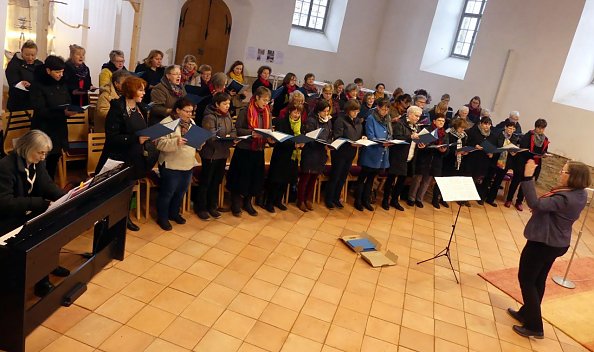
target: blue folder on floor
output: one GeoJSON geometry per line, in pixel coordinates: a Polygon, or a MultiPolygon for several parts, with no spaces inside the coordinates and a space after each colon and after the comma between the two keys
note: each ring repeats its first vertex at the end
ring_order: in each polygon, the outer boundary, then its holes
{"type": "Polygon", "coordinates": [[[359,238],[355,239],[347,240],[346,243],[349,247],[354,250],[358,247],[363,248],[359,251],[363,252],[370,251],[375,251],[376,249],[376,245],[367,238],[359,238]]]}

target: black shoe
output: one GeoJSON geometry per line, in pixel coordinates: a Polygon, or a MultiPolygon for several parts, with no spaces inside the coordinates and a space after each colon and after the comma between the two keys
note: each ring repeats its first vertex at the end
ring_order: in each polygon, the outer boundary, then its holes
{"type": "Polygon", "coordinates": [[[163,230],[168,231],[172,230],[172,226],[168,220],[164,219],[159,219],[158,218],[157,223],[163,230]]]}
{"type": "Polygon", "coordinates": [[[50,282],[48,277],[45,277],[45,278],[35,284],[34,289],[34,294],[39,297],[43,297],[50,293],[54,288],[54,285],[50,282]]]}
{"type": "Polygon", "coordinates": [[[404,208],[400,205],[398,201],[393,201],[390,203],[390,207],[391,206],[400,211],[404,211],[404,208]]]}
{"type": "Polygon", "coordinates": [[[372,207],[370,203],[365,203],[364,202],[363,207],[366,209],[370,211],[374,211],[373,205],[372,207]]]}
{"type": "Polygon", "coordinates": [[[523,327],[524,326],[513,325],[512,330],[521,336],[526,337],[533,337],[536,339],[544,339],[544,332],[539,332],[530,330],[523,327]]]}
{"type": "Polygon", "coordinates": [[[414,204],[419,208],[423,208],[424,206],[422,202],[423,201],[415,201],[414,204]]]}
{"type": "Polygon", "coordinates": [[[51,273],[56,276],[61,277],[66,277],[70,275],[70,271],[64,267],[58,266],[58,267],[54,269],[51,273]]]}
{"type": "Polygon", "coordinates": [[[270,213],[275,213],[275,210],[273,204],[269,204],[271,203],[265,205],[264,209],[270,213]]]}
{"type": "Polygon", "coordinates": [[[334,201],[333,204],[334,204],[336,208],[341,209],[345,208],[344,207],[344,205],[338,200],[334,201]]]}
{"type": "Polygon", "coordinates": [[[334,209],[335,207],[333,203],[331,202],[326,201],[325,204],[325,206],[329,209],[334,209]]]}
{"type": "Polygon", "coordinates": [[[390,207],[388,199],[383,199],[382,201],[382,205],[381,205],[384,210],[388,211],[390,207]]]}
{"type": "Polygon", "coordinates": [[[278,209],[282,211],[286,211],[287,209],[287,208],[282,202],[278,202],[273,205],[278,208],[278,209]]]}
{"type": "Polygon", "coordinates": [[[240,218],[242,213],[241,211],[235,211],[233,210],[231,211],[233,216],[236,217],[240,218]]]}
{"type": "Polygon", "coordinates": [[[355,203],[354,208],[355,206],[355,209],[359,211],[363,211],[364,210],[363,206],[359,203],[355,203]]]}
{"type": "Polygon", "coordinates": [[[493,207],[498,207],[497,203],[495,201],[489,202],[491,201],[487,201],[485,202],[493,207]]]}
{"type": "Polygon", "coordinates": [[[247,200],[249,201],[244,201],[244,205],[243,210],[244,210],[251,216],[257,216],[258,214],[258,213],[254,208],[251,203],[251,200],[247,200]]]}
{"type": "Polygon", "coordinates": [[[202,210],[197,212],[197,216],[202,220],[204,221],[208,221],[211,220],[208,212],[202,210]]]}
{"type": "Polygon", "coordinates": [[[438,201],[432,201],[432,205],[435,207],[433,208],[440,209],[440,205],[438,201]]]}
{"type": "Polygon", "coordinates": [[[406,202],[408,206],[415,206],[415,201],[408,199],[406,202]]]}
{"type": "Polygon", "coordinates": [[[177,214],[177,215],[170,217],[169,220],[171,220],[177,223],[178,224],[184,224],[186,223],[186,219],[181,216],[181,214],[177,214]]]}
{"type": "Polygon", "coordinates": [[[484,205],[484,201],[483,200],[479,200],[476,202],[480,205],[484,205]]]}
{"type": "Polygon", "coordinates": [[[215,219],[217,219],[221,218],[222,215],[220,213],[217,209],[209,209],[208,212],[211,217],[215,219]]]}
{"type": "Polygon", "coordinates": [[[512,308],[508,308],[507,311],[508,315],[509,315],[517,321],[523,324],[524,322],[524,318],[520,315],[519,311],[513,310],[512,308]]]}
{"type": "Polygon", "coordinates": [[[139,231],[140,229],[137,225],[132,222],[128,216],[126,227],[127,225],[127,229],[131,231],[139,231]]]}
{"type": "Polygon", "coordinates": [[[439,202],[443,207],[448,208],[449,208],[449,204],[445,201],[444,200],[440,200],[440,202],[439,202]]]}

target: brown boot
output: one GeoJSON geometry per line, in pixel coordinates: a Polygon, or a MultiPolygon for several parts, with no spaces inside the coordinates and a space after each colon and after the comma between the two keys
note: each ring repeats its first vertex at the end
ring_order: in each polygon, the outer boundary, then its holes
{"type": "Polygon", "coordinates": [[[297,201],[296,204],[297,208],[304,212],[307,212],[308,210],[303,202],[297,201]]]}

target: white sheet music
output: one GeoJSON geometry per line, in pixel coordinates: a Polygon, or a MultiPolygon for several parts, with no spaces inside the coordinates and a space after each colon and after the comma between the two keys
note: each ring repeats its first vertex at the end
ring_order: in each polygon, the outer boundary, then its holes
{"type": "Polygon", "coordinates": [[[121,161],[119,161],[108,158],[104,165],[100,171],[98,175],[99,175],[111,170],[120,165],[124,163],[121,161]]]}
{"type": "Polygon", "coordinates": [[[20,232],[23,227],[23,225],[22,225],[17,228],[11,231],[0,237],[0,246],[2,246],[6,245],[6,240],[7,240],[15,236],[20,232]]]}
{"type": "Polygon", "coordinates": [[[22,82],[21,80],[20,82],[15,85],[15,88],[25,91],[29,91],[28,88],[26,88],[22,82]]]}
{"type": "Polygon", "coordinates": [[[441,192],[444,201],[459,201],[480,200],[480,197],[478,193],[472,177],[466,177],[454,176],[452,177],[434,177],[437,183],[441,192]]]}

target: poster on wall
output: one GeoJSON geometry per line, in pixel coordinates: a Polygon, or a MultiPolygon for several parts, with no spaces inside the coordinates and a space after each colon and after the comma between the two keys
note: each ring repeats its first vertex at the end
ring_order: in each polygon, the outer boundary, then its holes
{"type": "Polygon", "coordinates": [[[269,49],[252,47],[248,47],[247,50],[246,57],[248,60],[252,60],[269,63],[282,64],[284,60],[284,54],[282,51],[269,49]]]}

